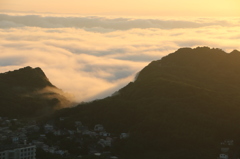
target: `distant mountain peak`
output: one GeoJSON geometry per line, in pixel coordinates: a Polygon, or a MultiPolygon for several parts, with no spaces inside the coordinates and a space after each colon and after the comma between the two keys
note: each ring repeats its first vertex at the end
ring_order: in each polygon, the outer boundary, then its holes
{"type": "Polygon", "coordinates": [[[54,86],[49,80],[41,68],[38,67],[34,68],[28,66],[20,69],[0,74],[0,116],[2,115],[26,117],[34,115],[42,115],[50,113],[56,109],[64,107],[68,107],[72,105],[68,95],[61,90],[54,86]]]}
{"type": "Polygon", "coordinates": [[[17,70],[11,71],[4,73],[0,74],[0,79],[8,85],[15,85],[19,86],[35,88],[38,89],[43,88],[47,86],[55,87],[55,86],[51,84],[51,83],[46,76],[42,69],[38,67],[34,68],[27,66],[28,67],[21,68],[17,70]]]}
{"type": "Polygon", "coordinates": [[[220,49],[205,47],[198,47],[196,48],[182,48],[173,53],[168,55],[160,60],[154,61],[140,71],[135,81],[130,83],[111,97],[90,103],[86,103],[74,108],[65,110],[57,117],[66,116],[72,121],[81,121],[93,125],[97,123],[102,123],[106,128],[119,133],[124,132],[128,132],[132,134],[126,142],[120,142],[118,148],[123,158],[127,159],[132,158],[146,159],[151,158],[166,158],[170,159],[185,158],[208,159],[215,158],[221,141],[230,138],[235,141],[239,141],[240,127],[240,109],[239,105],[240,101],[240,52],[235,50],[229,54],[220,49]]]}
{"type": "Polygon", "coordinates": [[[181,48],[174,52],[164,57],[160,60],[157,61],[163,65],[168,65],[191,66],[197,66],[201,65],[203,66],[207,64],[205,63],[212,63],[224,61],[224,58],[229,54],[227,53],[221,49],[217,48],[202,47],[199,47],[195,48],[181,48]]]}
{"type": "MultiPolygon", "coordinates": [[[[134,90],[147,85],[147,87],[142,90],[147,90],[147,88],[149,92],[158,92],[152,95],[162,94],[162,96],[168,95],[168,97],[172,97],[177,91],[167,91],[170,89],[166,89],[165,93],[163,93],[165,86],[170,85],[177,87],[177,86],[187,88],[186,86],[191,87],[192,90],[188,89],[188,91],[197,90],[201,89],[203,91],[210,90],[213,92],[217,91],[225,93],[225,90],[229,89],[233,90],[238,88],[234,87],[230,87],[230,85],[235,85],[239,82],[240,78],[239,74],[240,72],[240,52],[236,50],[232,51],[231,53],[227,53],[221,49],[216,48],[202,47],[195,48],[181,48],[174,52],[166,56],[159,60],[152,62],[142,70],[139,73],[136,80],[120,90],[121,95],[126,90],[130,90],[135,92],[142,92],[134,90]],[[216,81],[214,80],[219,79],[216,81]]],[[[131,92],[128,96],[137,96],[131,92]]],[[[151,96],[150,93],[145,94],[143,93],[145,96],[151,96]]],[[[188,92],[185,89],[184,92],[188,92]]]]}
{"type": "Polygon", "coordinates": [[[29,66],[28,66],[21,68],[17,70],[11,71],[4,73],[5,74],[12,74],[16,73],[16,74],[20,73],[35,74],[39,76],[40,77],[47,78],[45,74],[40,67],[33,68],[29,66]]]}
{"type": "MultiPolygon", "coordinates": [[[[189,48],[187,47],[183,48],[179,48],[178,50],[171,54],[202,54],[204,55],[209,54],[213,54],[217,53],[218,54],[222,53],[226,54],[226,52],[221,49],[217,48],[212,48],[204,46],[204,47],[189,48]]],[[[169,55],[171,55],[170,53],[169,55]]]]}
{"type": "Polygon", "coordinates": [[[229,54],[234,55],[232,54],[236,55],[234,54],[239,55],[240,55],[240,51],[236,50],[234,50],[229,54]]]}

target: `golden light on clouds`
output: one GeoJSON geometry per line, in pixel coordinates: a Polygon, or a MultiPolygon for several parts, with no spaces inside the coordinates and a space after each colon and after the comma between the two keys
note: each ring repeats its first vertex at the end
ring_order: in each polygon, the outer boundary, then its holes
{"type": "Polygon", "coordinates": [[[65,0],[39,0],[35,1],[29,0],[2,0],[0,3],[0,10],[8,10],[28,12],[30,11],[39,12],[62,13],[67,13],[87,15],[128,15],[132,16],[137,15],[145,16],[143,15],[152,16],[189,16],[239,16],[240,12],[239,9],[240,3],[236,0],[203,0],[199,1],[185,0],[178,1],[174,0],[167,0],[169,1],[161,0],[131,0],[133,1],[125,0],[103,0],[105,1],[93,0],[84,1],[78,0],[73,0],[69,1],[65,0]]]}
{"type": "Polygon", "coordinates": [[[86,101],[107,96],[119,89],[135,78],[135,74],[150,62],[159,59],[163,56],[175,51],[179,48],[184,47],[188,47],[207,46],[220,48],[229,52],[235,49],[240,50],[239,42],[240,38],[239,17],[240,13],[239,9],[240,3],[238,0],[203,0],[199,1],[187,0],[118,0],[34,0],[0,0],[0,48],[1,52],[0,57],[0,72],[16,69],[27,66],[37,67],[41,67],[54,84],[65,91],[74,94],[78,101],[86,101]]]}
{"type": "Polygon", "coordinates": [[[239,18],[224,18],[220,17],[208,18],[185,18],[169,18],[165,17],[159,18],[111,18],[95,16],[77,16],[71,17],[55,15],[46,16],[31,15],[21,16],[0,14],[0,48],[1,52],[0,57],[0,72],[4,72],[27,66],[36,67],[41,67],[53,84],[65,91],[75,95],[77,101],[87,101],[107,96],[119,89],[134,79],[135,74],[152,61],[160,59],[161,57],[173,52],[182,47],[189,47],[206,46],[220,48],[228,52],[234,49],[240,50],[239,42],[240,38],[239,18]]]}

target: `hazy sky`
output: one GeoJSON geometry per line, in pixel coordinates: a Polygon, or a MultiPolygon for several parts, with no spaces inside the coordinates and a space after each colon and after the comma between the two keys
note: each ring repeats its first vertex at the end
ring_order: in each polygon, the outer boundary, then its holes
{"type": "Polygon", "coordinates": [[[239,16],[240,12],[239,8],[240,4],[240,0],[192,0],[33,0],[0,0],[0,10],[10,10],[27,12],[29,11],[40,12],[63,13],[76,13],[84,15],[129,15],[133,16],[137,15],[146,16],[144,15],[151,16],[239,16]]]}
{"type": "Polygon", "coordinates": [[[240,31],[239,18],[224,18],[220,17],[214,18],[185,18],[168,18],[164,17],[158,18],[147,18],[140,17],[130,18],[124,17],[118,18],[99,16],[86,16],[34,15],[30,14],[24,15],[0,14],[0,72],[4,72],[28,66],[35,67],[41,67],[52,83],[66,92],[70,93],[75,95],[77,101],[87,101],[107,96],[121,88],[134,79],[134,76],[151,61],[160,59],[168,54],[173,52],[182,47],[189,47],[206,46],[224,49],[225,51],[230,52],[234,49],[240,50],[240,31]]]}
{"type": "Polygon", "coordinates": [[[133,81],[136,74],[151,61],[160,59],[168,54],[173,52],[182,47],[190,47],[207,46],[222,49],[229,52],[235,49],[240,50],[240,17],[239,0],[164,0],[91,0],[0,0],[0,73],[28,66],[35,67],[41,67],[52,83],[64,91],[75,95],[77,101],[87,101],[107,96],[121,88],[131,81],[133,81]]]}

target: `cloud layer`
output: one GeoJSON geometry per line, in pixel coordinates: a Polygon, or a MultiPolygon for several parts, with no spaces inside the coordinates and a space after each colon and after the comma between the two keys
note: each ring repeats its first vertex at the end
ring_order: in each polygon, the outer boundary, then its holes
{"type": "Polygon", "coordinates": [[[95,28],[95,31],[104,31],[96,28],[103,28],[109,31],[122,30],[137,29],[135,28],[144,29],[152,28],[165,29],[188,28],[196,28],[212,26],[221,26],[225,27],[234,26],[238,26],[239,19],[230,19],[233,21],[229,21],[229,19],[223,19],[225,18],[219,19],[206,18],[190,19],[171,19],[163,18],[165,19],[147,18],[143,19],[135,18],[112,18],[92,16],[88,17],[69,17],[51,16],[29,15],[25,15],[23,16],[0,14],[1,21],[0,26],[2,28],[20,27],[27,26],[31,27],[52,28],[82,28],[87,30],[95,28]]]}
{"type": "Polygon", "coordinates": [[[184,19],[176,19],[164,18],[160,19],[142,18],[119,18],[97,17],[73,17],[26,15],[24,16],[0,14],[0,72],[4,72],[26,66],[41,67],[49,78],[51,82],[68,93],[74,94],[77,101],[87,101],[107,96],[125,85],[134,79],[135,74],[153,60],[157,60],[181,47],[186,47],[207,46],[220,48],[229,52],[235,49],[240,50],[240,26],[239,28],[240,19],[235,18],[221,19],[206,18],[184,19]]]}

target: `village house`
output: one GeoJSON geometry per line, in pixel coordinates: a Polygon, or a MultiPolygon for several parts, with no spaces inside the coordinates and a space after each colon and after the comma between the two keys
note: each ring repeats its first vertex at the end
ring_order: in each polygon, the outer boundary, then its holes
{"type": "Polygon", "coordinates": [[[74,135],[75,133],[76,132],[72,130],[68,130],[68,134],[70,135],[74,135]]]}
{"type": "Polygon", "coordinates": [[[42,148],[44,144],[45,143],[37,140],[33,140],[32,143],[34,146],[35,144],[37,148],[42,148]]]}
{"type": "Polygon", "coordinates": [[[219,159],[228,159],[228,157],[229,159],[228,154],[222,153],[219,155],[219,159]]]}
{"type": "Polygon", "coordinates": [[[81,133],[88,130],[88,127],[81,125],[82,126],[77,126],[77,133],[81,133]]]}
{"type": "Polygon", "coordinates": [[[62,150],[57,150],[56,149],[55,154],[62,155],[63,155],[67,152],[66,151],[62,150]]]}
{"type": "Polygon", "coordinates": [[[68,132],[64,130],[55,130],[54,133],[55,136],[60,136],[69,134],[68,133],[68,132]]]}
{"type": "Polygon", "coordinates": [[[234,141],[232,140],[226,140],[220,144],[222,145],[226,145],[230,146],[234,145],[234,141]]]}
{"type": "Polygon", "coordinates": [[[82,134],[83,135],[88,135],[92,137],[96,137],[98,134],[95,132],[91,132],[93,131],[85,130],[87,131],[83,131],[82,134]]]}
{"type": "Polygon", "coordinates": [[[7,130],[9,130],[9,127],[0,127],[0,131],[1,133],[7,130]]]}
{"type": "Polygon", "coordinates": [[[36,120],[31,120],[29,121],[28,121],[27,125],[36,125],[37,121],[36,123],[36,120]]]}
{"type": "Polygon", "coordinates": [[[44,134],[40,134],[39,139],[41,141],[45,140],[46,139],[46,135],[44,134]]]}
{"type": "Polygon", "coordinates": [[[104,137],[108,137],[112,135],[111,134],[104,131],[105,132],[99,132],[99,135],[104,137]]]}
{"type": "Polygon", "coordinates": [[[98,124],[94,126],[94,131],[98,131],[99,132],[104,131],[104,127],[100,124],[98,124]]]}
{"type": "Polygon", "coordinates": [[[130,136],[129,133],[121,133],[120,135],[120,139],[125,139],[129,137],[130,136]]]}
{"type": "Polygon", "coordinates": [[[61,117],[60,116],[59,121],[64,121],[65,119],[65,117],[61,117]]]}
{"type": "Polygon", "coordinates": [[[111,147],[112,145],[112,143],[113,139],[109,137],[107,137],[105,141],[105,145],[111,147]]]}
{"type": "Polygon", "coordinates": [[[79,121],[75,121],[75,125],[76,127],[81,126],[82,126],[82,123],[79,121]]]}
{"type": "Polygon", "coordinates": [[[103,147],[107,147],[105,146],[111,147],[112,140],[113,139],[108,137],[104,140],[105,139],[101,139],[98,141],[98,145],[99,144],[103,147]]]}
{"type": "Polygon", "coordinates": [[[2,124],[9,126],[11,126],[12,125],[10,120],[5,120],[2,124]]]}
{"type": "Polygon", "coordinates": [[[40,127],[36,125],[29,125],[31,126],[26,126],[25,128],[29,134],[30,131],[30,133],[34,132],[38,132],[40,129],[40,127]]]}
{"type": "Polygon", "coordinates": [[[18,136],[14,136],[13,138],[12,136],[12,142],[17,144],[19,141],[19,137],[18,136]]]}
{"type": "Polygon", "coordinates": [[[43,145],[42,145],[41,149],[42,147],[42,151],[43,150],[46,152],[48,152],[49,146],[45,144],[43,145]]]}
{"type": "Polygon", "coordinates": [[[54,147],[49,147],[48,150],[49,153],[53,153],[54,154],[56,149],[58,148],[54,147]]]}
{"type": "Polygon", "coordinates": [[[51,147],[45,144],[43,144],[41,148],[43,149],[41,150],[45,150],[43,151],[54,154],[64,155],[64,154],[68,152],[65,150],[60,150],[55,146],[53,146],[51,147]]]}
{"type": "Polygon", "coordinates": [[[233,140],[226,140],[223,142],[221,142],[221,151],[219,155],[218,159],[229,159],[230,150],[232,147],[234,143],[233,140]]]}
{"type": "Polygon", "coordinates": [[[7,140],[7,136],[3,135],[0,135],[0,141],[2,141],[7,140]]]}
{"type": "Polygon", "coordinates": [[[8,128],[10,127],[3,127],[3,129],[2,127],[0,131],[1,133],[2,134],[7,135],[12,133],[12,131],[8,128]]]}
{"type": "Polygon", "coordinates": [[[19,120],[17,119],[12,119],[12,121],[17,122],[19,120]]]}
{"type": "Polygon", "coordinates": [[[27,130],[24,128],[18,128],[18,132],[25,133],[27,133],[27,130]]]}
{"type": "MultiPolygon", "coordinates": [[[[94,153],[99,153],[99,151],[95,149],[90,148],[89,153],[89,154],[94,155],[96,154],[94,153]]],[[[101,153],[100,154],[101,156],[101,153]]]]}
{"type": "Polygon", "coordinates": [[[46,133],[52,132],[54,129],[55,128],[51,125],[48,124],[44,125],[44,129],[46,133]]]}
{"type": "Polygon", "coordinates": [[[22,142],[28,139],[27,135],[25,133],[21,133],[18,135],[19,141],[23,141],[22,142]]]}
{"type": "Polygon", "coordinates": [[[228,147],[222,147],[221,150],[221,152],[226,153],[228,152],[230,148],[228,147]]]}

